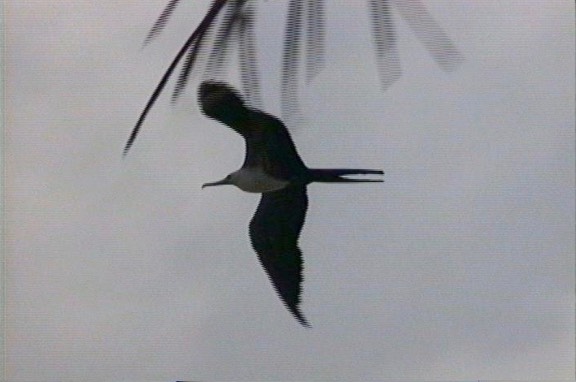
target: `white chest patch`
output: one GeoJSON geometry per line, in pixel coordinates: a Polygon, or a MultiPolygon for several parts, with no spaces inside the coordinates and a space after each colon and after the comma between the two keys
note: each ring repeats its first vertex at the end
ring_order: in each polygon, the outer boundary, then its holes
{"type": "Polygon", "coordinates": [[[246,192],[257,193],[269,192],[279,190],[287,186],[289,183],[288,181],[280,180],[272,177],[258,169],[247,169],[243,168],[234,173],[234,183],[237,187],[246,192]]]}

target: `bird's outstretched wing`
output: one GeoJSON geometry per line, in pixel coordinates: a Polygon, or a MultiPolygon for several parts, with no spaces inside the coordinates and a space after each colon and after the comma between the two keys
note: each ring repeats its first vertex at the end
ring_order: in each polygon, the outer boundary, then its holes
{"type": "Polygon", "coordinates": [[[303,265],[302,254],[298,246],[298,240],[305,218],[308,202],[305,186],[290,186],[281,190],[262,194],[262,198],[255,214],[250,224],[250,236],[253,247],[257,253],[261,263],[268,275],[281,299],[289,310],[302,325],[308,327],[309,325],[299,308],[302,282],[303,278],[303,265]]]}
{"type": "Polygon", "coordinates": [[[252,167],[263,167],[267,173],[277,178],[289,180],[292,176],[304,176],[308,171],[298,152],[289,132],[281,120],[273,116],[259,110],[251,109],[250,114],[249,134],[246,138],[246,158],[243,166],[252,167]]]}
{"type": "Polygon", "coordinates": [[[198,97],[201,108],[205,115],[224,124],[242,136],[246,141],[246,155],[243,167],[262,167],[266,173],[274,177],[287,180],[294,176],[300,176],[305,177],[308,171],[305,165],[299,156],[295,145],[287,129],[281,120],[260,110],[247,107],[246,103],[237,91],[226,83],[214,81],[203,81],[198,90],[198,97]]]}

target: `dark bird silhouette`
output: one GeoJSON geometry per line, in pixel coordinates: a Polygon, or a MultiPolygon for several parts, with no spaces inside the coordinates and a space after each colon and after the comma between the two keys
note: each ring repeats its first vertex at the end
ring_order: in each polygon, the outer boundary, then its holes
{"type": "MultiPolygon", "coordinates": [[[[148,114],[180,63],[184,59],[172,96],[172,101],[176,101],[186,86],[199,56],[208,50],[209,56],[205,69],[207,78],[218,78],[229,59],[229,53],[234,44],[238,45],[241,81],[244,93],[252,106],[261,108],[260,84],[257,57],[257,49],[255,28],[258,2],[253,0],[213,0],[205,16],[183,45],[170,64],[144,108],[124,147],[124,156],[128,152],[148,114]]],[[[456,69],[464,59],[449,37],[437,23],[420,0],[368,0],[371,27],[376,60],[383,90],[387,89],[401,77],[400,57],[397,44],[398,38],[392,8],[404,19],[441,69],[448,72],[456,69]]],[[[298,113],[298,96],[303,67],[306,82],[311,81],[325,66],[325,7],[324,0],[289,0],[284,35],[280,95],[283,119],[298,113]]],[[[149,43],[162,31],[181,0],[170,0],[146,37],[145,44],[149,43]]]]}
{"type": "Polygon", "coordinates": [[[307,185],[313,182],[344,183],[359,182],[382,182],[382,179],[356,179],[343,177],[349,175],[371,174],[384,175],[382,170],[356,169],[309,169],[301,159],[287,130],[280,120],[266,113],[247,107],[241,97],[227,84],[216,82],[203,82],[199,89],[199,99],[202,111],[209,117],[226,125],[238,133],[244,138],[246,145],[245,161],[241,168],[219,181],[205,184],[201,187],[224,185],[234,185],[246,192],[262,193],[261,201],[249,225],[249,232],[252,245],[282,301],[290,311],[302,325],[309,326],[299,307],[301,291],[303,264],[301,251],[298,246],[298,241],[304,222],[308,204],[307,185]]]}

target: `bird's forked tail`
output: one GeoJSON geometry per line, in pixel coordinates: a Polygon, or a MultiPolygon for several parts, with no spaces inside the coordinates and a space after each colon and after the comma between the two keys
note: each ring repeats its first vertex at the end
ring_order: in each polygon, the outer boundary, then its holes
{"type": "Polygon", "coordinates": [[[336,183],[359,182],[383,182],[383,179],[369,179],[347,178],[342,176],[351,175],[384,175],[384,172],[381,170],[363,169],[310,169],[311,178],[312,178],[311,182],[325,182],[336,183]]]}

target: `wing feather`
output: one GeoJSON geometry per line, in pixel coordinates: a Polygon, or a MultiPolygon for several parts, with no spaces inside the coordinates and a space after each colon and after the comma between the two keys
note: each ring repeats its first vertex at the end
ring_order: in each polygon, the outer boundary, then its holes
{"type": "Polygon", "coordinates": [[[290,186],[281,190],[262,194],[262,198],[255,214],[250,224],[250,236],[253,248],[257,253],[260,261],[280,297],[288,309],[302,325],[308,328],[309,324],[299,308],[303,277],[303,266],[302,253],[298,246],[298,239],[304,223],[308,202],[305,186],[290,186]]]}

